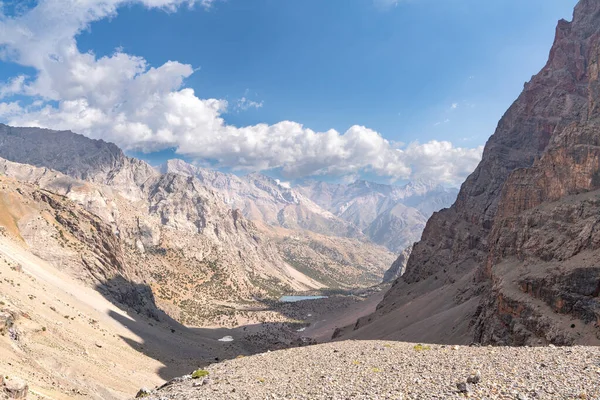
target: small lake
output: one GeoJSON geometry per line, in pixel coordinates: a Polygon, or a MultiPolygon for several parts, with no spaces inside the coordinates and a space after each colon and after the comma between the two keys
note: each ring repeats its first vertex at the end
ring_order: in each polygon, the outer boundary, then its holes
{"type": "Polygon", "coordinates": [[[309,296],[311,295],[305,296],[300,296],[291,295],[287,296],[283,296],[278,300],[281,302],[295,302],[307,300],[312,300],[319,299],[328,298],[328,296],[309,296]]]}

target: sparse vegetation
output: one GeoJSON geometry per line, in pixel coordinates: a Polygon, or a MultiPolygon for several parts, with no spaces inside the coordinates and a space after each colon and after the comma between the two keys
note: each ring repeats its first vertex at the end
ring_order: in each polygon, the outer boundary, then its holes
{"type": "Polygon", "coordinates": [[[209,375],[209,372],[205,370],[201,369],[197,369],[192,373],[192,377],[193,379],[197,379],[205,377],[209,375]]]}
{"type": "Polygon", "coordinates": [[[413,349],[418,352],[423,351],[431,350],[431,347],[428,345],[416,344],[418,345],[413,346],[413,349]]]}

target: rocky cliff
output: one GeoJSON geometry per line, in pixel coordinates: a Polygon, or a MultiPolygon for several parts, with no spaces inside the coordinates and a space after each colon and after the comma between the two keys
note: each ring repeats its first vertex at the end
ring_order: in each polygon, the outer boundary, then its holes
{"type": "Polygon", "coordinates": [[[51,169],[77,179],[109,185],[119,190],[122,195],[136,201],[144,196],[139,190],[139,186],[149,178],[158,175],[148,163],[132,158],[126,157],[120,148],[113,144],[98,140],[93,140],[69,131],[55,131],[47,129],[15,127],[0,124],[0,157],[10,161],[51,169]]]}
{"type": "Polygon", "coordinates": [[[399,278],[404,274],[412,249],[412,244],[402,251],[402,252],[387,271],[385,272],[383,280],[384,283],[392,282],[399,278]]]}
{"type": "Polygon", "coordinates": [[[600,278],[595,260],[599,254],[597,233],[598,211],[596,207],[600,186],[600,115],[599,111],[600,3],[596,0],[581,0],[576,7],[572,22],[559,21],[554,44],[545,67],[525,85],[523,92],[502,118],[486,145],[481,163],[462,185],[457,201],[451,208],[434,214],[427,224],[420,242],[415,245],[404,274],[387,293],[376,314],[358,322],[352,335],[416,338],[421,328],[421,340],[443,341],[517,344],[554,342],[562,344],[598,342],[600,314],[598,297],[600,278]],[[391,321],[401,315],[402,322],[391,321]]]}

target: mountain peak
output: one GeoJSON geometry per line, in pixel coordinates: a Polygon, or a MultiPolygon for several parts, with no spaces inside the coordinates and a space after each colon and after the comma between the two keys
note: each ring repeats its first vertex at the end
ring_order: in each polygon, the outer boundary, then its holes
{"type": "Polygon", "coordinates": [[[126,158],[121,149],[114,144],[103,140],[91,139],[71,131],[60,131],[31,127],[12,127],[0,123],[0,157],[8,160],[40,167],[47,167],[77,178],[86,179],[99,173],[106,173],[122,165],[126,158]]]}

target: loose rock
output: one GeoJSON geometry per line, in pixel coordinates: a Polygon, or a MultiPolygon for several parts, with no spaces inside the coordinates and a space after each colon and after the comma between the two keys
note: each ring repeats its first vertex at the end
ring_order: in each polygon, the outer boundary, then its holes
{"type": "Polygon", "coordinates": [[[9,399],[23,399],[27,398],[28,392],[28,386],[24,380],[14,377],[10,377],[12,378],[5,379],[3,384],[5,393],[6,393],[9,399]]]}
{"type": "Polygon", "coordinates": [[[467,383],[472,384],[477,384],[479,383],[481,379],[481,375],[480,371],[478,371],[474,374],[470,375],[467,379],[467,383]]]}
{"type": "Polygon", "coordinates": [[[146,388],[141,388],[138,392],[135,397],[138,398],[143,398],[151,395],[152,393],[152,391],[146,388]]]}
{"type": "Polygon", "coordinates": [[[472,390],[470,384],[465,382],[459,382],[461,383],[457,383],[457,388],[459,392],[464,393],[470,393],[472,390]]]}

